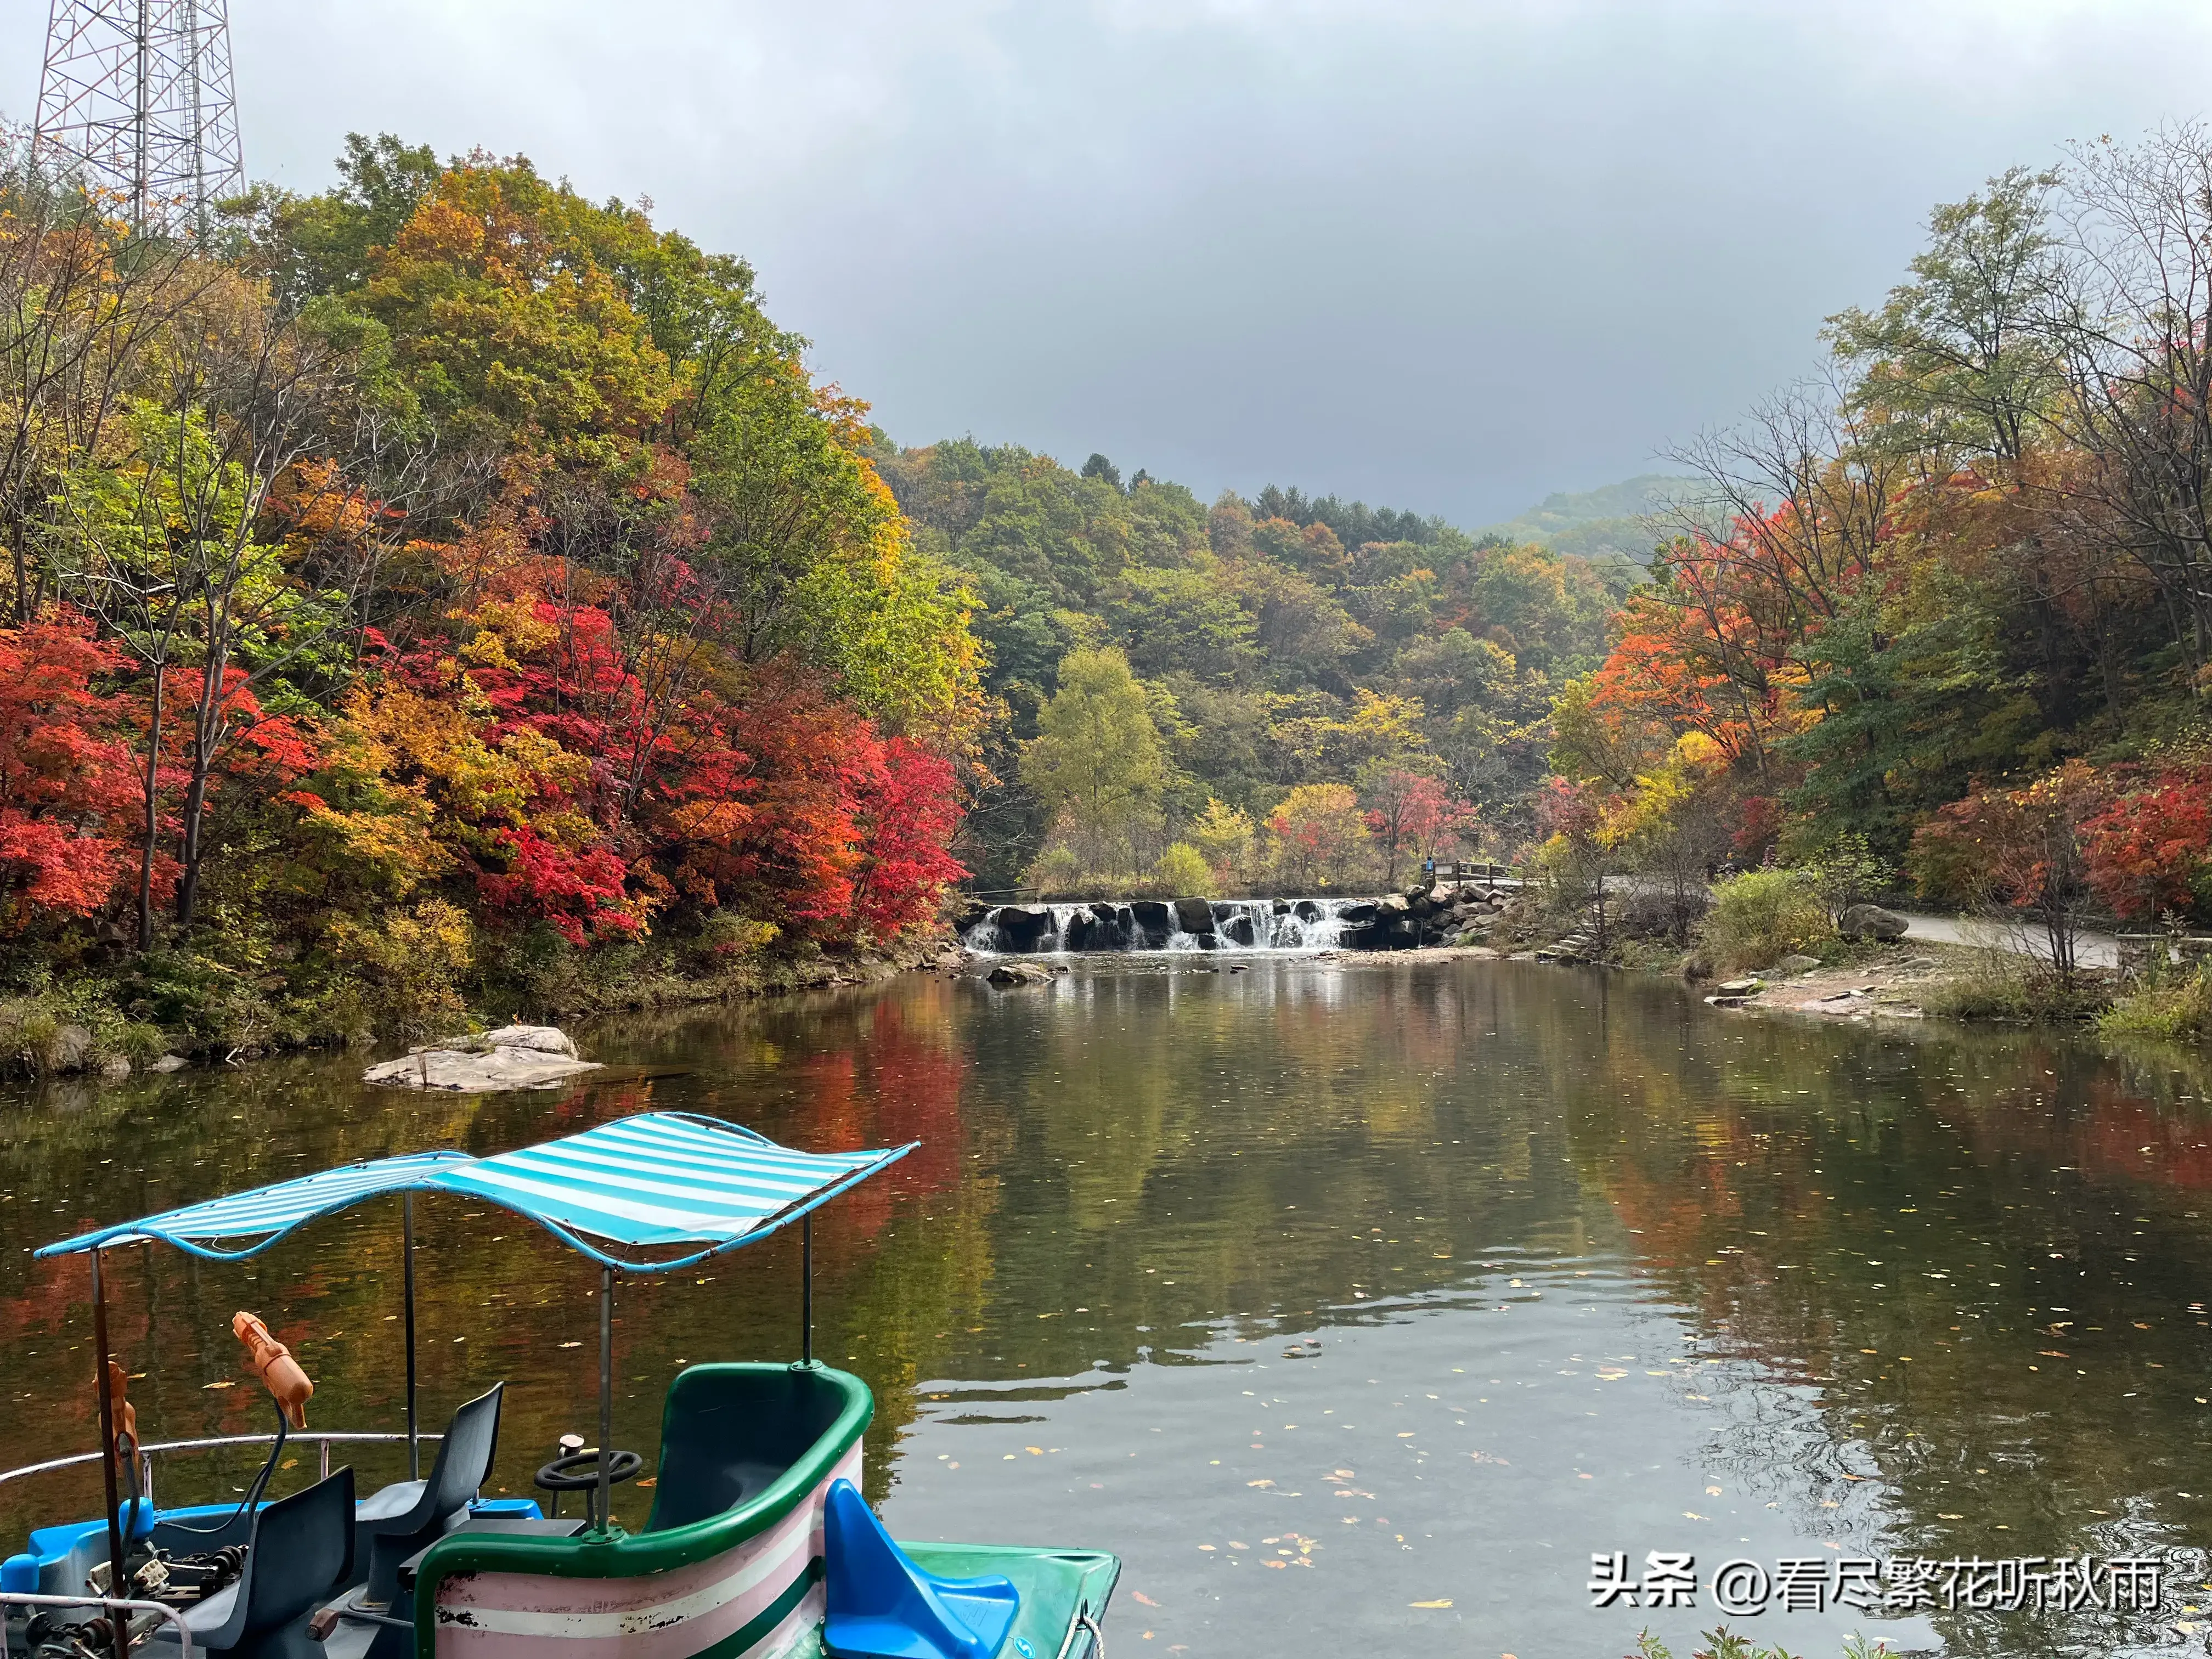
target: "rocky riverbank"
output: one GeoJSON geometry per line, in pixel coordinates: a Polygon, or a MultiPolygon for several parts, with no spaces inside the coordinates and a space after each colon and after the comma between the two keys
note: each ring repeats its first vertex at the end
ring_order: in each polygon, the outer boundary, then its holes
{"type": "MultiPolygon", "coordinates": [[[[1484,901],[1482,910],[1431,894],[1428,919],[1455,922],[1432,933],[1437,942],[1287,953],[1283,966],[1325,971],[1361,970],[1449,960],[1506,960],[1651,974],[1686,980],[1717,1008],[1844,1022],[1955,1018],[2080,1023],[2109,1003],[2110,991],[2094,970],[2084,977],[2078,1006],[2059,1008],[1990,1000],[1992,982],[2017,982],[2019,962],[2004,980],[2005,953],[1984,945],[1879,936],[1895,930],[1860,917],[1861,937],[1841,942],[1837,959],[1786,954],[1765,972],[1714,980],[1694,951],[1652,948],[1632,939],[1601,953],[1573,934],[1534,945],[1530,915],[1484,901]]],[[[1069,956],[1008,956],[963,951],[939,958],[940,970],[983,979],[1003,991],[1047,986],[1074,968],[1069,956]]],[[[1235,974],[1249,971],[1267,959],[1259,952],[1203,957],[1180,951],[1155,952],[1131,971],[1235,974]]],[[[1407,895],[1404,915],[1413,915],[1413,896],[1407,895]]]]}
{"type": "Polygon", "coordinates": [[[1788,958],[1771,973],[1721,982],[1706,997],[1714,1006],[1773,1011],[1833,1020],[1917,1019],[1928,1017],[1929,1007],[1972,969],[1976,954],[1970,947],[1897,941],[1885,944],[1844,964],[1825,965],[1802,958],[1788,958]]]}
{"type": "Polygon", "coordinates": [[[580,962],[574,971],[490,981],[471,993],[469,1003],[388,1022],[357,1005],[296,993],[276,975],[255,981],[193,962],[189,975],[165,957],[155,972],[129,970],[76,975],[38,992],[0,997],[0,1078],[82,1075],[117,1081],[144,1070],[167,1073],[192,1064],[234,1064],[263,1055],[301,1049],[357,1048],[437,1038],[515,1021],[568,1024],[603,1015],[731,1002],[878,982],[905,970],[957,965],[965,958],[947,933],[914,939],[882,951],[756,953],[732,962],[635,949],[626,963],[580,962]]]}

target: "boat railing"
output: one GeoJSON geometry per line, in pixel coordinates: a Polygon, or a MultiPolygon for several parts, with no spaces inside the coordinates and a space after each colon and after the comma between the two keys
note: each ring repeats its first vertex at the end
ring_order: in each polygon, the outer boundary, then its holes
{"type": "MultiPolygon", "coordinates": [[[[179,1647],[179,1659],[192,1659],[193,1649],[191,1630],[179,1609],[157,1601],[88,1595],[65,1595],[0,1590],[0,1608],[19,1606],[82,1610],[96,1609],[106,1612],[112,1620],[118,1609],[131,1616],[129,1622],[136,1626],[138,1614],[154,1613],[175,1626],[179,1647]]],[[[135,1632],[131,1638],[134,1644],[138,1638],[135,1632]]]]}
{"type": "MultiPolygon", "coordinates": [[[[149,1490],[154,1455],[159,1454],[201,1452],[226,1448],[273,1445],[277,1437],[273,1432],[149,1443],[139,1446],[142,1474],[140,1490],[149,1490]]],[[[312,1443],[319,1446],[319,1479],[329,1478],[331,1445],[363,1443],[405,1444],[410,1437],[404,1431],[295,1431],[287,1437],[288,1443],[312,1443]]],[[[103,1455],[95,1449],[0,1472],[0,1485],[24,1478],[100,1462],[103,1455]]],[[[422,1433],[415,1437],[421,1443],[434,1443],[442,1437],[435,1433],[422,1433]]]]}

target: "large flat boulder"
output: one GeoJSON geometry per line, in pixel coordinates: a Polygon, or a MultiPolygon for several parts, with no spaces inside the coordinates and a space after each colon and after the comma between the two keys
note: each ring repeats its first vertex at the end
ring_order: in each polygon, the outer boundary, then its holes
{"type": "Polygon", "coordinates": [[[1171,902],[1181,931],[1206,936],[1215,931],[1215,921],[1212,908],[1209,902],[1202,898],[1177,898],[1171,902]]]}
{"type": "Polygon", "coordinates": [[[363,1073],[364,1082],[457,1092],[486,1092],[554,1087],[573,1077],[601,1066],[579,1059],[573,1041],[556,1027],[511,1025],[477,1036],[457,1038],[410,1050],[407,1056],[372,1065],[363,1073]]]}

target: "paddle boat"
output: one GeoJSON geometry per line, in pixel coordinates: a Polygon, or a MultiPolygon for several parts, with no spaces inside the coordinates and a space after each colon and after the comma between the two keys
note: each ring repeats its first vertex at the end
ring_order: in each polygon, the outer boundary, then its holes
{"type": "Polygon", "coordinates": [[[98,1230],[46,1246],[39,1255],[84,1255],[89,1263],[101,1448],[0,1474],[1,1484],[100,1463],[106,1512],[40,1527],[0,1568],[9,1659],[198,1658],[203,1651],[238,1659],[1103,1659],[1102,1619],[1120,1568],[1113,1554],[1079,1550],[893,1541],[860,1495],[862,1441],[874,1404],[863,1381],[812,1358],[811,1212],[914,1149],[797,1152],[720,1119],[665,1111],[631,1116],[543,1144],[481,1158],[440,1150],[355,1164],[98,1230]],[[403,1432],[307,1429],[313,1380],[252,1312],[234,1318],[246,1369],[267,1389],[276,1420],[270,1435],[171,1442],[144,1440],[109,1346],[102,1252],[159,1243],[216,1261],[256,1256],[334,1211],[396,1194],[401,1203],[406,1425],[403,1432]],[[481,1496],[496,1451],[502,1384],[459,1407],[441,1436],[421,1432],[416,1369],[414,1214],[416,1199],[443,1194],[526,1217],[599,1267],[599,1444],[568,1437],[534,1480],[552,1502],[481,1496]],[[612,1307],[619,1276],[680,1272],[794,1224],[802,1231],[800,1353],[796,1362],[691,1364],[667,1389],[649,1517],[633,1533],[612,1519],[612,1486],[642,1474],[645,1459],[611,1445],[612,1307]],[[154,1496],[156,1465],[248,1443],[270,1450],[240,1502],[165,1507],[154,1496]],[[404,1440],[410,1479],[361,1496],[348,1467],[330,1468],[333,1446],[404,1440]],[[317,1479],[297,1492],[267,1496],[288,1446],[319,1446],[317,1479]],[[567,1493],[582,1495],[582,1516],[560,1514],[567,1493]],[[424,1442],[437,1443],[430,1474],[420,1473],[424,1442]]]}

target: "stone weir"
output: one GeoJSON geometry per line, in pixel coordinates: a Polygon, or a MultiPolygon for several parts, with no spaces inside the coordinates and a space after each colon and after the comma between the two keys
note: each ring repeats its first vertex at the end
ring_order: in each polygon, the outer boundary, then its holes
{"type": "Polygon", "coordinates": [[[962,943],[981,954],[1180,951],[1309,952],[1331,949],[1407,949],[1427,945],[1481,942],[1505,895],[1489,889],[1464,888],[1455,891],[1416,890],[1374,897],[1218,899],[1186,898],[1002,905],[975,909],[960,925],[962,943]]]}

